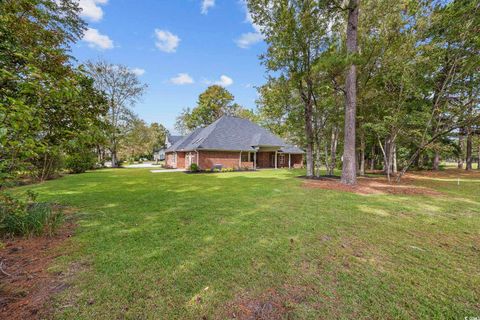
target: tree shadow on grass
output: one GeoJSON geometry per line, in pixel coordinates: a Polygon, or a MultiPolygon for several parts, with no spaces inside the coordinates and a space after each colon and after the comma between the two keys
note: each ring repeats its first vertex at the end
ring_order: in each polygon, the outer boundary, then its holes
{"type": "MultiPolygon", "coordinates": [[[[187,175],[181,172],[157,175],[147,172],[132,172],[109,170],[55,181],[37,186],[41,196],[76,205],[84,211],[75,240],[83,244],[77,256],[88,256],[92,262],[90,273],[69,290],[70,297],[76,295],[75,306],[68,315],[96,315],[101,318],[111,318],[121,314],[174,317],[194,318],[199,315],[212,315],[228,301],[233,301],[237,295],[249,292],[254,295],[270,288],[309,280],[317,281],[321,274],[333,269],[336,277],[325,278],[331,286],[335,280],[340,288],[356,291],[370,288],[361,278],[362,274],[371,279],[382,260],[392,262],[381,265],[385,272],[384,281],[395,286],[402,286],[397,274],[419,280],[416,269],[427,272],[430,264],[441,261],[445,268],[458,267],[459,259],[463,257],[465,267],[460,272],[460,283],[468,287],[464,276],[472,267],[473,256],[466,254],[475,239],[475,230],[479,225],[479,206],[473,193],[465,196],[468,201],[445,197],[373,195],[367,197],[339,191],[303,189],[299,179],[291,179],[302,172],[285,170],[248,173],[230,173],[187,175]],[[437,247],[442,238],[447,247],[437,247]],[[301,270],[306,274],[295,280],[301,270]],[[400,266],[409,271],[401,274],[400,266]],[[97,302],[89,305],[89,299],[97,302]]],[[[453,281],[441,273],[443,281],[432,288],[435,297],[453,281]]],[[[433,302],[420,290],[426,304],[433,302]]],[[[338,299],[349,301],[343,290],[338,299]]],[[[434,280],[435,272],[425,278],[434,280]]],[[[376,297],[375,303],[381,304],[382,298],[376,297]]]]}

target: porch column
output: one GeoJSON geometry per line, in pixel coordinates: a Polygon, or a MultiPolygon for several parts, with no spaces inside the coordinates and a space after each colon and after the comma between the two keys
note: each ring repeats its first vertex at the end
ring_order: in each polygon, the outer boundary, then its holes
{"type": "Polygon", "coordinates": [[[291,169],[291,155],[289,152],[288,156],[289,154],[289,169],[291,169]]]}
{"type": "Polygon", "coordinates": [[[242,155],[242,151],[240,151],[239,160],[239,169],[241,169],[241,163],[242,155]]]}
{"type": "Polygon", "coordinates": [[[253,165],[253,169],[256,170],[256,158],[257,152],[254,152],[254,158],[253,165]]]}
{"type": "Polygon", "coordinates": [[[277,169],[277,161],[278,153],[279,152],[275,151],[275,169],[277,169]]]}

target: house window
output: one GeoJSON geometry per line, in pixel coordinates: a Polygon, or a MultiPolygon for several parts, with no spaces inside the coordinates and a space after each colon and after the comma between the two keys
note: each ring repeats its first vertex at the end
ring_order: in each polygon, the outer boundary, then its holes
{"type": "Polygon", "coordinates": [[[279,154],[279,161],[280,165],[283,165],[285,162],[285,155],[283,154],[279,154]]]}

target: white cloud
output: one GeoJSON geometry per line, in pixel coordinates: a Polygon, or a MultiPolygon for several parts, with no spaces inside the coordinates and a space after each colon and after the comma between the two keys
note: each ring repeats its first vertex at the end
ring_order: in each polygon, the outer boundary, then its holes
{"type": "Polygon", "coordinates": [[[135,68],[131,69],[131,70],[134,74],[138,76],[143,76],[141,75],[145,74],[145,70],[140,68],[135,68]]]}
{"type": "Polygon", "coordinates": [[[225,87],[227,87],[233,84],[233,79],[225,75],[221,75],[219,80],[213,83],[216,85],[219,85],[225,87]]]}
{"type": "Polygon", "coordinates": [[[180,85],[193,84],[194,82],[194,80],[189,74],[185,73],[179,73],[177,76],[170,79],[170,82],[176,85],[180,85]]]}
{"type": "Polygon", "coordinates": [[[253,22],[253,19],[249,11],[245,0],[241,0],[242,6],[245,11],[245,22],[250,24],[254,30],[254,32],[243,33],[239,38],[235,40],[237,46],[241,48],[246,49],[255,44],[262,41],[264,37],[261,32],[261,27],[253,22]]]}
{"type": "Polygon", "coordinates": [[[248,32],[250,33],[245,33],[243,34],[236,40],[235,41],[238,47],[245,49],[263,40],[263,38],[262,34],[255,32],[248,32]]]}
{"type": "Polygon", "coordinates": [[[176,35],[175,35],[170,32],[165,30],[155,29],[156,43],[155,42],[156,47],[162,51],[169,53],[171,53],[175,52],[179,44],[180,40],[180,38],[176,35]]]}
{"type": "Polygon", "coordinates": [[[215,0],[202,0],[201,11],[202,14],[207,14],[209,9],[215,6],[215,0]]]}
{"type": "Polygon", "coordinates": [[[259,25],[255,24],[251,15],[248,8],[248,7],[244,0],[243,3],[243,4],[245,12],[245,22],[250,23],[255,31],[258,33],[262,32],[261,31],[261,27],[259,25]]]}
{"type": "Polygon", "coordinates": [[[104,5],[107,4],[108,0],[78,0],[79,7],[82,9],[81,14],[81,16],[87,18],[92,21],[96,22],[101,20],[103,17],[103,11],[100,5],[104,5]]]}
{"type": "Polygon", "coordinates": [[[92,28],[88,28],[85,32],[83,38],[84,42],[85,40],[91,48],[106,49],[111,49],[114,47],[113,42],[110,38],[106,35],[101,34],[97,29],[92,28]]]}

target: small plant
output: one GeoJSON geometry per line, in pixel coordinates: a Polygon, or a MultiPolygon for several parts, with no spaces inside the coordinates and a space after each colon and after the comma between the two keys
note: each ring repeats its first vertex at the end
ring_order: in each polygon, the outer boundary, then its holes
{"type": "Polygon", "coordinates": [[[189,168],[191,172],[198,172],[199,170],[199,168],[197,164],[196,163],[192,163],[190,166],[190,168],[189,168]]]}
{"type": "Polygon", "coordinates": [[[0,192],[0,236],[10,236],[53,235],[58,228],[62,224],[64,216],[62,212],[49,203],[40,203],[36,202],[36,194],[30,191],[23,197],[15,196],[6,192],[0,192]]]}

